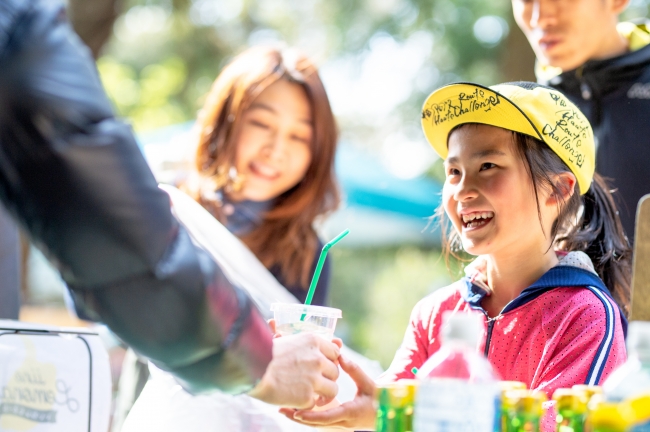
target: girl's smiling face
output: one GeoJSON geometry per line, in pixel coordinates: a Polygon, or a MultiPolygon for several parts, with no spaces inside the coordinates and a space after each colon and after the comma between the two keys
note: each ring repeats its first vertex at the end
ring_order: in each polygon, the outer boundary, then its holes
{"type": "Polygon", "coordinates": [[[542,189],[538,190],[542,224],[539,217],[533,184],[525,164],[515,146],[511,132],[501,128],[485,125],[472,124],[463,126],[450,134],[448,142],[448,156],[445,162],[446,179],[443,189],[443,203],[445,211],[459,234],[465,251],[473,255],[497,254],[501,251],[515,251],[538,246],[546,250],[550,245],[550,241],[544,233],[549,233],[556,214],[555,205],[549,205],[548,193],[542,189]]]}
{"type": "Polygon", "coordinates": [[[297,185],[304,177],[310,165],[312,157],[311,149],[313,132],[311,107],[304,88],[299,84],[280,79],[264,90],[243,114],[241,126],[237,139],[235,162],[235,167],[244,180],[241,190],[228,194],[231,198],[238,201],[242,200],[263,201],[275,198],[297,185]]]}

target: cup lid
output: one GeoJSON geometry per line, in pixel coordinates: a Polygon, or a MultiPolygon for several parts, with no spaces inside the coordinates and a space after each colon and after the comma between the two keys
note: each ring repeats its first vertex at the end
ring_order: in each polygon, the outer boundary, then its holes
{"type": "Polygon", "coordinates": [[[272,303],[270,309],[272,312],[280,311],[296,313],[302,313],[314,316],[314,315],[332,318],[342,318],[342,311],[339,309],[321,306],[299,304],[299,303],[294,304],[288,303],[272,303]]]}

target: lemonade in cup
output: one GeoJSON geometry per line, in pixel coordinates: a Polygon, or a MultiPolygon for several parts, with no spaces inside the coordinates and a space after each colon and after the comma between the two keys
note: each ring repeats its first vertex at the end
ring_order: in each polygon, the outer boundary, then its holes
{"type": "Polygon", "coordinates": [[[329,341],[333,339],[337,320],[342,317],[342,313],[340,309],[326,307],[301,304],[281,303],[273,303],[270,310],[274,312],[275,328],[277,334],[285,336],[302,333],[313,333],[318,335],[329,341]]]}

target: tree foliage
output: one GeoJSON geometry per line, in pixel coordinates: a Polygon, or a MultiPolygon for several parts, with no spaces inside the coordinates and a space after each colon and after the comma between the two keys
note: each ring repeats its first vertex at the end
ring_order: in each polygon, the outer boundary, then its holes
{"type": "Polygon", "coordinates": [[[251,44],[282,42],[303,49],[323,67],[322,73],[343,130],[356,140],[376,148],[390,131],[399,131],[411,139],[419,139],[419,130],[415,133],[419,108],[425,95],[439,85],[461,79],[493,83],[501,77],[499,66],[503,44],[509,31],[509,3],[484,0],[262,0],[125,0],[122,15],[116,20],[114,36],[99,61],[99,69],[111,97],[122,115],[131,118],[137,130],[146,130],[194,118],[211,83],[227,60],[251,44]],[[362,89],[350,95],[336,89],[339,85],[362,89]],[[381,105],[381,110],[363,106],[366,98],[368,105],[381,105]],[[357,96],[357,101],[346,100],[357,96]]]}

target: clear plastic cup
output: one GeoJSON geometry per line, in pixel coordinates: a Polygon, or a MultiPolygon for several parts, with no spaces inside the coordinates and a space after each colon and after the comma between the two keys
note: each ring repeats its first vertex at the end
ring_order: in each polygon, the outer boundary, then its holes
{"type": "Polygon", "coordinates": [[[342,317],[342,313],[340,309],[318,306],[300,304],[282,303],[272,303],[271,310],[274,314],[274,318],[276,325],[276,332],[283,336],[308,332],[316,334],[329,341],[333,338],[337,320],[342,317]],[[304,315],[304,319],[300,318],[304,315]]]}

